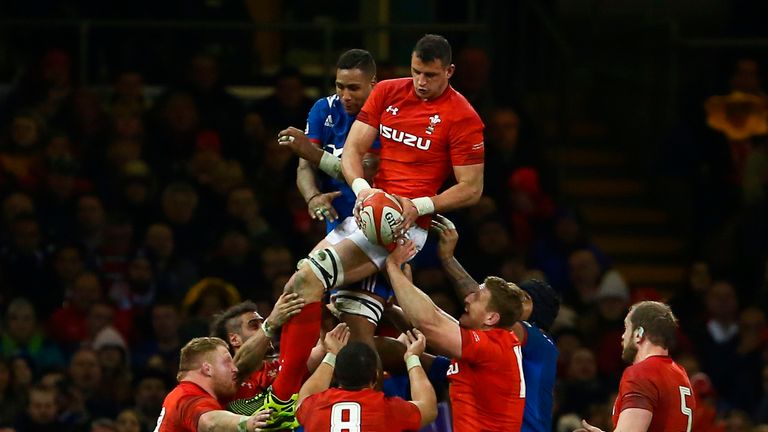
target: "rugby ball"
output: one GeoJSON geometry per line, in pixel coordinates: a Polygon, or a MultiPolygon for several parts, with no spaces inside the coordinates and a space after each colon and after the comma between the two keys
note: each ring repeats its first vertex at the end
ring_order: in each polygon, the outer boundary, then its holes
{"type": "Polygon", "coordinates": [[[399,222],[402,216],[402,209],[396,198],[391,195],[384,192],[377,192],[363,199],[360,211],[360,228],[368,240],[372,243],[387,247],[393,244],[395,240],[395,235],[394,228],[399,222]]]}

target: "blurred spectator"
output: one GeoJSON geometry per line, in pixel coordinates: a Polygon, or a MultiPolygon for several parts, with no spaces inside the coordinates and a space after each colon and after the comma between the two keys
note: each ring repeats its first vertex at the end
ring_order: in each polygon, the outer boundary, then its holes
{"type": "Polygon", "coordinates": [[[270,225],[261,213],[261,203],[257,198],[254,190],[251,186],[245,185],[240,185],[230,189],[227,196],[226,209],[226,213],[229,223],[237,227],[245,229],[257,252],[265,246],[267,242],[274,239],[275,234],[270,225]]]}
{"type": "Polygon", "coordinates": [[[591,411],[591,407],[606,402],[609,393],[605,384],[601,382],[597,374],[597,366],[594,353],[586,348],[578,348],[570,357],[567,374],[560,387],[559,408],[561,413],[576,413],[583,418],[587,418],[591,411]]]}
{"type": "Polygon", "coordinates": [[[489,114],[495,105],[493,93],[489,80],[491,67],[492,67],[490,58],[484,49],[477,47],[463,47],[457,54],[455,60],[456,66],[455,73],[451,80],[451,84],[464,96],[483,119],[487,119],[489,114]]]}
{"type": "Polygon", "coordinates": [[[282,245],[275,244],[269,246],[262,250],[260,255],[261,261],[260,265],[264,287],[271,286],[273,281],[278,277],[285,274],[292,274],[295,268],[295,262],[291,250],[282,245]]]}
{"type": "Polygon", "coordinates": [[[19,406],[18,399],[14,393],[14,389],[11,380],[11,372],[9,364],[5,357],[5,353],[4,355],[0,355],[0,426],[13,424],[15,418],[19,410],[19,406]]]}
{"type": "Polygon", "coordinates": [[[133,410],[137,416],[142,429],[145,431],[153,430],[157,423],[157,419],[161,412],[163,400],[172,387],[169,383],[168,375],[150,369],[143,372],[138,375],[134,383],[134,405],[133,410]]]}
{"type": "Polygon", "coordinates": [[[189,340],[195,337],[201,337],[208,334],[210,323],[214,315],[240,302],[241,298],[236,287],[224,280],[213,277],[206,277],[190,288],[182,302],[182,314],[184,322],[180,331],[185,340],[189,340]]]}
{"type": "Polygon", "coordinates": [[[144,240],[144,252],[151,263],[154,276],[153,280],[158,288],[158,295],[166,300],[171,299],[179,303],[188,288],[192,286],[198,279],[198,270],[192,262],[177,255],[174,234],[169,225],[164,223],[154,223],[148,227],[144,240]]]}
{"type": "Polygon", "coordinates": [[[709,317],[705,327],[699,330],[694,337],[695,344],[703,371],[710,377],[715,388],[719,394],[729,400],[733,400],[733,395],[729,389],[739,392],[730,385],[733,377],[733,369],[738,341],[739,327],[738,323],[739,305],[736,291],[730,282],[722,280],[713,282],[706,294],[706,304],[709,317]]]}
{"type": "Polygon", "coordinates": [[[534,240],[539,237],[544,230],[550,223],[555,211],[554,201],[543,190],[539,178],[539,172],[533,168],[526,167],[515,170],[507,180],[508,190],[507,211],[514,236],[514,249],[520,252],[528,251],[534,240]]]}
{"type": "Polygon", "coordinates": [[[196,139],[201,127],[201,121],[199,108],[191,94],[183,91],[175,90],[170,93],[156,106],[158,125],[151,129],[153,133],[149,138],[149,145],[147,149],[147,160],[150,164],[153,171],[161,175],[161,180],[166,180],[182,172],[181,166],[191,155],[195,148],[196,139]]]}
{"type": "Polygon", "coordinates": [[[122,336],[113,327],[106,327],[97,334],[92,344],[93,349],[97,352],[102,372],[102,376],[100,385],[103,392],[110,392],[118,406],[126,406],[132,401],[132,377],[130,367],[130,358],[127,345],[122,336]]]}
{"type": "MultiPolygon", "coordinates": [[[[597,261],[598,265],[602,268],[608,267],[608,260],[604,253],[596,246],[590,242],[575,214],[571,210],[561,209],[555,214],[553,222],[554,226],[551,231],[544,234],[535,242],[532,252],[532,263],[534,267],[542,270],[551,286],[565,295],[571,285],[570,280],[570,266],[569,261],[572,253],[580,249],[589,250],[597,261]]],[[[573,305],[567,297],[565,299],[566,304],[573,305]]]]}
{"type": "Polygon", "coordinates": [[[76,226],[73,233],[73,240],[83,246],[85,253],[86,268],[95,269],[99,267],[99,261],[97,252],[102,245],[105,236],[106,218],[105,211],[101,200],[96,195],[83,195],[78,200],[76,210],[76,226]]]}
{"type": "Polygon", "coordinates": [[[150,306],[149,315],[146,319],[150,325],[149,334],[144,335],[132,351],[132,365],[135,370],[141,370],[151,367],[155,368],[171,376],[175,376],[178,367],[179,357],[179,351],[183,344],[180,333],[181,320],[179,310],[175,303],[157,303],[150,306]]]}
{"type": "Polygon", "coordinates": [[[242,231],[235,229],[225,229],[220,236],[208,260],[204,267],[204,274],[220,278],[234,285],[242,298],[256,298],[262,295],[259,276],[253,269],[259,267],[259,256],[253,249],[249,238],[242,231]]]}
{"type": "Polygon", "coordinates": [[[71,351],[89,338],[88,324],[88,314],[92,306],[103,298],[102,284],[99,278],[94,272],[82,272],[73,283],[71,296],[62,307],[58,308],[52,315],[48,322],[48,334],[66,350],[71,351]]]}
{"type": "Polygon", "coordinates": [[[135,410],[131,409],[123,409],[118,415],[116,421],[116,426],[117,432],[142,432],[142,426],[139,420],[138,415],[135,410]]]}
{"type": "Polygon", "coordinates": [[[98,353],[91,348],[79,348],[72,356],[67,372],[68,377],[71,381],[73,387],[82,395],[87,411],[91,418],[98,418],[103,417],[114,418],[118,412],[118,408],[115,396],[110,389],[106,389],[102,388],[103,371],[99,360],[98,353]]]}
{"type": "Polygon", "coordinates": [[[7,137],[0,138],[0,190],[24,190],[30,192],[36,191],[42,180],[43,167],[42,154],[43,145],[45,141],[45,122],[38,114],[32,111],[21,111],[14,115],[9,126],[7,137]]]}
{"type": "Polygon", "coordinates": [[[25,411],[18,419],[15,425],[16,431],[43,432],[53,432],[70,431],[72,429],[58,419],[59,408],[56,397],[56,392],[54,389],[41,386],[34,386],[29,389],[27,406],[25,411]]]}
{"type": "Polygon", "coordinates": [[[137,70],[128,69],[124,69],[116,73],[113,83],[113,91],[108,106],[113,113],[117,111],[141,113],[145,111],[149,106],[149,100],[145,97],[144,90],[144,78],[141,72],[137,70]]]}
{"type": "Polygon", "coordinates": [[[64,366],[65,362],[62,354],[58,347],[48,339],[39,323],[34,306],[29,300],[20,297],[12,300],[5,311],[5,325],[3,330],[0,334],[0,357],[10,358],[16,356],[25,356],[32,360],[40,371],[64,366]]]}
{"type": "Polygon", "coordinates": [[[283,68],[274,79],[274,93],[257,104],[256,110],[264,120],[268,130],[278,131],[292,125],[303,130],[306,122],[306,115],[312,107],[314,101],[305,94],[304,79],[300,72],[294,68],[283,68]]]}
{"type": "Polygon", "coordinates": [[[206,230],[201,227],[196,217],[199,201],[198,192],[188,183],[177,182],[169,184],[164,190],[161,199],[161,205],[164,222],[170,226],[173,232],[176,249],[181,256],[195,261],[199,260],[209,237],[204,234],[206,230]]]}
{"type": "MultiPolygon", "coordinates": [[[[626,283],[617,271],[611,270],[602,278],[596,300],[592,324],[594,327],[588,332],[582,327],[584,334],[592,334],[592,347],[597,356],[598,370],[603,377],[617,383],[625,366],[622,360],[622,345],[615,342],[621,340],[624,329],[624,319],[630,303],[630,292],[626,283]]],[[[582,326],[586,317],[582,316],[582,326]]]]}
{"type": "Polygon", "coordinates": [[[48,289],[45,284],[45,275],[47,255],[39,222],[33,214],[20,214],[11,221],[9,236],[9,244],[0,250],[0,260],[7,285],[6,289],[11,296],[18,295],[23,295],[41,300],[42,309],[48,311],[55,306],[55,298],[46,298],[48,289]]]}
{"type": "Polygon", "coordinates": [[[712,283],[712,277],[709,265],[706,261],[695,261],[689,266],[688,273],[687,283],[683,288],[678,290],[673,294],[670,301],[670,305],[675,315],[679,320],[682,331],[688,335],[692,335],[705,325],[707,319],[705,302],[706,294],[712,283]]]}

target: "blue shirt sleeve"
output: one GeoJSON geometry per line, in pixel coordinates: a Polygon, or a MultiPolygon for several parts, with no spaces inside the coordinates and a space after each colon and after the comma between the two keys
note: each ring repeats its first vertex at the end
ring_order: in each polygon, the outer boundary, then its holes
{"type": "Polygon", "coordinates": [[[323,139],[323,130],[325,121],[330,112],[330,105],[329,98],[321,98],[314,104],[309,113],[305,129],[305,133],[309,139],[319,141],[322,143],[323,139]]]}

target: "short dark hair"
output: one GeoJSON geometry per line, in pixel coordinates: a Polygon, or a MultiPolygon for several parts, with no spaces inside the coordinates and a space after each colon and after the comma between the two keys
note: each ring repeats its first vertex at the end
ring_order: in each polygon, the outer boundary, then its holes
{"type": "Polygon", "coordinates": [[[229,347],[229,338],[228,336],[230,332],[235,332],[239,326],[239,319],[242,314],[249,312],[256,312],[258,309],[255,303],[249,300],[247,300],[231,307],[220,313],[215,315],[210,327],[210,336],[219,338],[225,341],[229,347]]]}
{"type": "Polygon", "coordinates": [[[522,303],[524,295],[521,289],[514,284],[507,282],[501,278],[493,276],[488,276],[484,281],[484,287],[490,292],[491,296],[488,302],[489,309],[499,313],[499,320],[496,327],[509,328],[519,320],[522,314],[522,303]]]}
{"type": "Polygon", "coordinates": [[[633,330],[642,327],[644,336],[652,343],[666,349],[673,348],[676,338],[676,333],[678,326],[677,320],[670,307],[666,304],[654,301],[642,301],[631,306],[629,314],[629,319],[633,330]]]}
{"type": "Polygon", "coordinates": [[[341,54],[336,64],[337,69],[358,69],[362,71],[368,76],[373,77],[376,75],[376,64],[374,58],[368,51],[361,49],[351,49],[341,54]]]}
{"type": "Polygon", "coordinates": [[[444,67],[450,66],[452,61],[452,52],[450,44],[443,36],[434,34],[425,34],[416,44],[412,52],[425,63],[429,63],[437,60],[441,61],[444,67]]]}
{"type": "Polygon", "coordinates": [[[527,321],[538,326],[544,331],[548,331],[551,327],[559,311],[561,300],[560,295],[547,283],[537,279],[529,279],[517,285],[523,290],[528,293],[533,304],[531,315],[527,321]]]}
{"type": "Polygon", "coordinates": [[[347,390],[359,390],[367,387],[377,381],[378,373],[378,366],[379,362],[377,353],[367,344],[360,342],[350,342],[339,351],[336,360],[335,375],[340,387],[347,390]]]}

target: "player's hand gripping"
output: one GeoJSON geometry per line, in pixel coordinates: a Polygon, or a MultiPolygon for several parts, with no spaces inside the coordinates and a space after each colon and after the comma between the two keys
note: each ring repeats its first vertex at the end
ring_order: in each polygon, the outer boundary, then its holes
{"type": "Polygon", "coordinates": [[[271,410],[268,409],[264,410],[258,411],[249,417],[246,423],[246,431],[261,432],[267,425],[267,421],[271,414],[271,410]]]}
{"type": "Polygon", "coordinates": [[[424,352],[426,345],[426,338],[419,330],[414,328],[414,329],[404,332],[398,340],[401,340],[406,346],[406,350],[403,357],[405,361],[412,355],[420,356],[424,352]]]}
{"type": "Polygon", "coordinates": [[[290,127],[283,130],[278,133],[278,145],[290,148],[294,154],[309,161],[313,161],[316,165],[319,160],[317,156],[322,154],[317,152],[318,146],[310,141],[304,132],[294,127],[290,127]]]}
{"type": "Polygon", "coordinates": [[[335,328],[328,332],[326,334],[323,340],[323,345],[326,351],[335,355],[346,345],[349,339],[350,333],[348,326],[344,323],[340,323],[335,328]]]}
{"type": "Polygon", "coordinates": [[[442,260],[451,259],[454,255],[455,248],[458,241],[458,233],[454,224],[447,218],[439,214],[435,214],[432,220],[430,230],[439,235],[438,248],[438,257],[442,260]]]}
{"type": "Polygon", "coordinates": [[[411,199],[396,195],[392,195],[397,199],[403,210],[401,219],[398,224],[393,227],[396,237],[405,237],[410,228],[419,216],[417,208],[411,199]]]}
{"type": "Polygon", "coordinates": [[[410,240],[401,238],[396,241],[396,246],[392,252],[388,256],[386,260],[388,266],[394,266],[401,269],[404,264],[414,257],[417,252],[415,244],[410,240]]]}
{"type": "Polygon", "coordinates": [[[586,420],[582,420],[582,426],[584,427],[575,430],[574,432],[603,432],[602,430],[596,427],[589,424],[586,420]]]}
{"type": "Polygon", "coordinates": [[[366,188],[368,189],[363,189],[358,193],[353,210],[353,215],[355,218],[357,225],[362,228],[360,213],[362,206],[363,201],[369,196],[377,192],[382,192],[382,190],[377,188],[366,188]]]}
{"type": "Polygon", "coordinates": [[[333,191],[335,192],[321,193],[314,196],[307,202],[308,206],[308,212],[311,218],[317,220],[321,221],[326,219],[331,222],[335,221],[339,218],[338,214],[331,202],[336,198],[341,195],[341,191],[333,191]]]}
{"type": "Polygon", "coordinates": [[[297,293],[283,293],[278,299],[267,319],[271,328],[276,329],[280,327],[292,317],[298,314],[303,308],[305,303],[304,299],[299,297],[297,293]]]}

